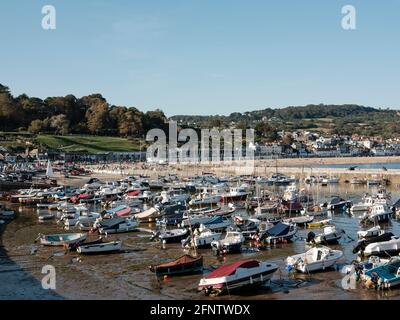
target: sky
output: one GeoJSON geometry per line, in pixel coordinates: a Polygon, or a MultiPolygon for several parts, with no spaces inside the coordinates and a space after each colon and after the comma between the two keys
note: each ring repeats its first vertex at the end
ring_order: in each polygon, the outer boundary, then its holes
{"type": "Polygon", "coordinates": [[[93,93],[101,93],[111,104],[136,107],[143,111],[162,109],[167,116],[180,114],[201,115],[251,111],[269,107],[276,108],[294,105],[352,103],[375,107],[400,108],[400,0],[349,0],[345,1],[327,0],[135,0],[1,0],[0,5],[0,83],[9,86],[14,96],[24,93],[41,98],[71,94],[79,97],[93,93]],[[343,30],[342,25],[342,7],[349,4],[356,8],[356,30],[343,30]],[[53,5],[56,10],[56,30],[42,29],[43,5],[53,5]]]}

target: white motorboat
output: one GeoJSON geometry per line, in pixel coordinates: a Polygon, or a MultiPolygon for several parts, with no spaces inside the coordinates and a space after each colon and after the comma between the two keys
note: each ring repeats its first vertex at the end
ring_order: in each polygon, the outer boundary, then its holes
{"type": "Polygon", "coordinates": [[[400,252],[400,237],[396,236],[392,236],[390,240],[389,241],[377,242],[371,243],[366,246],[363,252],[363,254],[366,256],[384,254],[396,254],[400,252]]]}
{"type": "Polygon", "coordinates": [[[101,217],[101,214],[94,212],[87,213],[83,214],[81,214],[77,212],[73,214],[63,214],[59,220],[64,222],[64,226],[68,228],[69,227],[77,225],[79,222],[86,223],[94,222],[101,217]]]}
{"type": "Polygon", "coordinates": [[[362,230],[357,232],[358,238],[361,239],[373,237],[376,237],[384,233],[384,232],[378,224],[377,226],[375,226],[366,230],[362,230]]]}
{"type": "Polygon", "coordinates": [[[102,234],[108,234],[123,233],[128,232],[135,231],[139,225],[139,224],[135,218],[131,217],[117,217],[113,218],[100,221],[95,222],[94,227],[99,229],[99,233],[102,234]]]}
{"type": "Polygon", "coordinates": [[[343,252],[339,250],[333,250],[327,247],[314,247],[307,251],[307,252],[287,257],[287,264],[288,270],[294,269],[303,273],[324,270],[336,264],[343,256],[343,252]]]}
{"type": "Polygon", "coordinates": [[[182,245],[186,247],[195,247],[199,248],[210,247],[212,242],[215,241],[220,240],[221,236],[221,233],[218,233],[214,232],[207,228],[203,225],[201,225],[200,228],[196,229],[193,233],[193,239],[189,238],[185,240],[182,240],[182,245]]]}
{"type": "Polygon", "coordinates": [[[245,240],[241,232],[237,231],[228,231],[223,239],[212,241],[211,244],[212,249],[217,253],[230,253],[239,252],[241,251],[241,247],[245,240]]]}
{"type": "Polygon", "coordinates": [[[350,208],[350,212],[363,212],[367,211],[372,207],[375,202],[375,200],[373,197],[369,196],[363,198],[363,201],[360,202],[355,204],[350,208]]]}
{"type": "Polygon", "coordinates": [[[206,295],[217,295],[237,289],[245,287],[251,287],[261,285],[272,278],[273,274],[277,271],[278,267],[276,264],[254,260],[244,260],[222,266],[210,273],[200,280],[198,287],[199,291],[204,291],[206,295]]]}
{"type": "Polygon", "coordinates": [[[335,226],[327,226],[323,228],[323,232],[316,235],[312,232],[309,232],[307,238],[306,242],[308,243],[321,244],[328,244],[335,243],[341,238],[344,231],[340,229],[339,231],[335,226]]]}
{"type": "Polygon", "coordinates": [[[385,222],[389,221],[390,217],[393,213],[387,205],[381,204],[376,204],[372,206],[371,211],[368,215],[369,220],[372,222],[385,222]]]}

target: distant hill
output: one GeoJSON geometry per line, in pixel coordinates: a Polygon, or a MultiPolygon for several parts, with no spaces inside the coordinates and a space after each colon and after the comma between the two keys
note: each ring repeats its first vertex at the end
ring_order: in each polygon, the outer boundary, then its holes
{"type": "Polygon", "coordinates": [[[211,116],[202,116],[178,115],[171,118],[179,123],[182,127],[186,126],[200,128],[221,127],[252,128],[256,128],[256,136],[275,137],[277,132],[282,130],[289,131],[304,129],[315,132],[331,134],[341,134],[350,135],[355,134],[369,136],[381,136],[385,138],[391,138],[395,136],[400,136],[400,115],[397,110],[389,109],[380,109],[358,105],[351,104],[337,105],[330,105],[318,104],[320,105],[292,106],[279,109],[266,108],[266,109],[240,113],[236,112],[226,116],[215,115],[211,116]]]}
{"type": "Polygon", "coordinates": [[[218,119],[222,120],[227,123],[234,121],[235,122],[241,121],[245,118],[248,121],[258,121],[267,118],[269,119],[274,118],[286,121],[304,119],[314,119],[331,117],[333,118],[350,116],[363,115],[371,113],[387,112],[375,108],[349,104],[341,105],[321,105],[293,106],[277,109],[268,108],[259,110],[241,113],[238,112],[232,113],[228,116],[210,115],[211,116],[181,115],[177,115],[170,118],[179,122],[195,122],[200,123],[206,121],[212,121],[218,119]]]}

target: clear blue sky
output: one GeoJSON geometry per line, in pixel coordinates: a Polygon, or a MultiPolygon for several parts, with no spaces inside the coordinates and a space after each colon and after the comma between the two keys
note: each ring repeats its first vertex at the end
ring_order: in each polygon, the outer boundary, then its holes
{"type": "Polygon", "coordinates": [[[0,4],[0,82],[10,87],[14,96],[23,93],[41,98],[72,93],[78,97],[96,92],[102,93],[110,103],[117,105],[135,106],[144,111],[160,107],[169,116],[176,114],[227,114],[265,108],[314,103],[354,103],[377,107],[400,108],[400,1],[394,0],[377,1],[291,0],[145,0],[139,1],[125,0],[2,0],[0,4]],[[47,4],[53,4],[57,10],[57,30],[45,32],[41,27],[41,7],[47,4]],[[357,31],[346,31],[341,28],[341,7],[346,4],[353,4],[357,10],[357,31]]]}

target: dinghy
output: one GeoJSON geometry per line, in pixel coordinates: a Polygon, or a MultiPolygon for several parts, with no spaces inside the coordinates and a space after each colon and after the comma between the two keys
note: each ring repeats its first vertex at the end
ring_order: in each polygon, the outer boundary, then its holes
{"type": "Polygon", "coordinates": [[[190,255],[185,255],[173,261],[156,265],[152,265],[149,267],[150,271],[155,273],[158,276],[162,276],[167,275],[171,276],[178,275],[194,273],[199,272],[203,269],[203,256],[194,257],[190,255]]]}
{"type": "Polygon", "coordinates": [[[343,252],[339,250],[333,250],[327,247],[314,247],[307,251],[307,252],[287,257],[287,266],[289,271],[293,269],[303,273],[324,270],[336,264],[343,256],[343,252]]]}
{"type": "Polygon", "coordinates": [[[112,241],[112,242],[90,243],[83,243],[77,247],[76,251],[80,254],[102,254],[106,253],[117,252],[121,250],[122,245],[122,241],[112,241]]]}
{"type": "Polygon", "coordinates": [[[59,234],[45,235],[39,234],[39,239],[41,244],[47,246],[62,246],[82,242],[86,239],[87,235],[86,233],[74,233],[70,234],[59,234]]]}
{"type": "Polygon", "coordinates": [[[278,266],[276,264],[254,260],[243,260],[222,266],[205,276],[200,282],[198,286],[198,290],[203,291],[207,295],[211,295],[215,296],[241,288],[259,286],[271,279],[274,273],[278,270],[278,266]]]}

